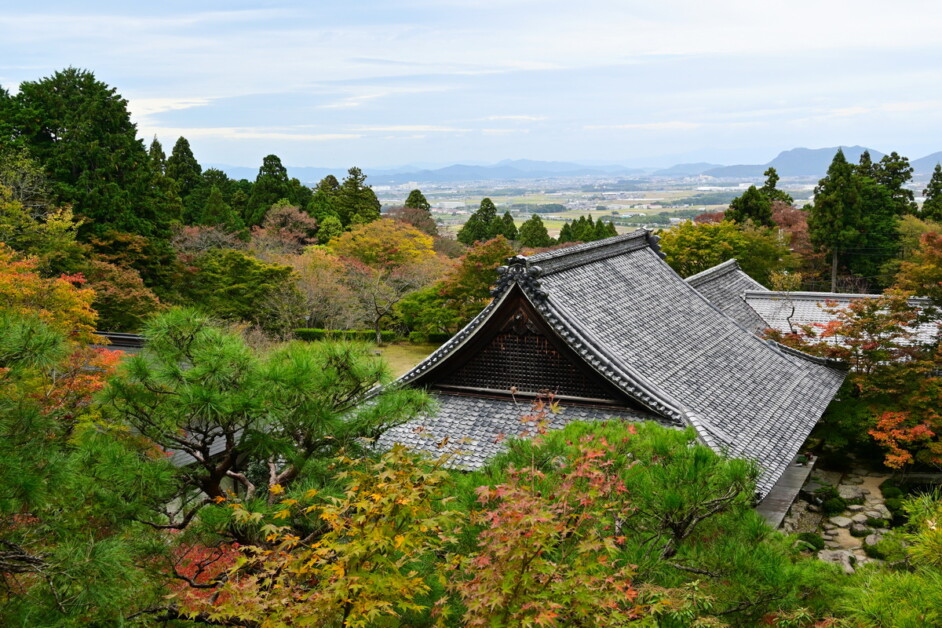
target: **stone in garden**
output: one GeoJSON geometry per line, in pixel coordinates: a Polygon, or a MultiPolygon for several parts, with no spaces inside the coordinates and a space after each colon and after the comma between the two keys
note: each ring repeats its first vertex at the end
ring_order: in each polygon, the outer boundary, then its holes
{"type": "Polygon", "coordinates": [[[874,518],[883,518],[880,512],[876,510],[867,510],[865,513],[867,517],[874,518]]]}
{"type": "Polygon", "coordinates": [[[847,510],[851,511],[852,512],[858,512],[863,510],[864,506],[855,504],[853,504],[848,506],[847,510]]]}
{"type": "Polygon", "coordinates": [[[864,498],[863,488],[855,486],[842,485],[838,487],[838,493],[840,497],[846,500],[859,500],[864,498]]]}
{"type": "Polygon", "coordinates": [[[851,520],[856,523],[865,523],[867,520],[867,515],[863,513],[858,513],[851,517],[851,520]]]}
{"type": "Polygon", "coordinates": [[[892,514],[887,507],[883,504],[878,504],[875,508],[879,513],[880,517],[888,520],[892,519],[892,514]]]}
{"type": "Polygon", "coordinates": [[[883,539],[883,535],[878,533],[873,533],[869,535],[864,539],[864,546],[873,546],[879,543],[883,539]]]}
{"type": "Polygon", "coordinates": [[[852,536],[858,537],[862,537],[867,535],[872,531],[867,526],[861,523],[853,523],[850,527],[850,532],[852,536]]]}
{"type": "Polygon", "coordinates": [[[864,481],[862,477],[856,476],[849,476],[842,481],[846,484],[857,485],[861,485],[864,481]]]}
{"type": "Polygon", "coordinates": [[[819,559],[827,562],[831,562],[840,565],[846,574],[854,574],[853,560],[856,558],[851,551],[843,550],[823,550],[818,553],[819,559]]]}
{"type": "Polygon", "coordinates": [[[830,523],[836,526],[841,528],[845,528],[851,525],[852,521],[850,518],[843,516],[834,516],[829,519],[830,523]]]}

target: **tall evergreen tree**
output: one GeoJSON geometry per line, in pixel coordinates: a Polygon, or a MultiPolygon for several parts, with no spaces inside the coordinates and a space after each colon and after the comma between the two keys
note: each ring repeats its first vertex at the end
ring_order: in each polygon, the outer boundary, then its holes
{"type": "Polygon", "coordinates": [[[502,232],[502,221],[497,215],[496,207],[489,197],[481,200],[478,211],[476,210],[458,233],[456,238],[461,242],[469,246],[479,241],[488,241],[502,232]]]}
{"type": "Polygon", "coordinates": [[[513,241],[518,239],[518,232],[513,219],[509,211],[507,211],[500,220],[500,228],[498,233],[507,239],[513,241]]]}
{"type": "Polygon", "coordinates": [[[942,221],[942,165],[936,164],[931,178],[927,187],[923,192],[925,199],[919,217],[928,221],[942,221]]]}
{"type": "Polygon", "coordinates": [[[212,226],[218,226],[227,231],[240,231],[244,226],[241,219],[225,201],[221,192],[218,187],[214,185],[211,189],[202,213],[201,220],[201,224],[212,226]]]}
{"type": "Polygon", "coordinates": [[[912,178],[913,170],[908,158],[901,156],[894,151],[890,155],[885,155],[875,167],[873,177],[877,182],[888,190],[899,215],[916,213],[918,207],[914,199],[913,191],[904,187],[912,178]]]}
{"type": "Polygon", "coordinates": [[[767,226],[773,226],[772,216],[771,201],[754,186],[750,186],[741,196],[734,199],[725,213],[725,218],[741,224],[751,221],[756,225],[767,226]]]}
{"type": "Polygon", "coordinates": [[[334,176],[329,174],[320,181],[314,189],[311,201],[306,207],[306,211],[321,223],[329,216],[333,216],[339,220],[339,214],[337,208],[340,187],[340,183],[334,176]]]}
{"type": "Polygon", "coordinates": [[[185,203],[190,194],[198,187],[201,181],[202,168],[193,154],[188,140],[181,136],[176,142],[166,164],[166,174],[177,183],[179,192],[185,203]]]}
{"type": "Polygon", "coordinates": [[[161,174],[166,175],[167,158],[161,144],[155,135],[150,145],[148,153],[152,169],[161,174]]]}
{"type": "Polygon", "coordinates": [[[270,154],[264,158],[250,195],[247,201],[244,219],[245,225],[260,225],[267,212],[274,203],[283,198],[290,198],[291,187],[286,169],[277,155],[270,154]]]}
{"type": "Polygon", "coordinates": [[[524,246],[539,248],[550,246],[553,242],[542,220],[538,214],[532,214],[530,218],[521,225],[518,232],[520,244],[524,246]]]}
{"type": "Polygon", "coordinates": [[[856,172],[862,176],[873,178],[876,179],[876,167],[868,150],[864,150],[859,159],[859,163],[855,168],[856,172]]]}
{"type": "Polygon", "coordinates": [[[169,221],[153,191],[151,170],[146,148],[136,135],[136,127],[131,121],[126,102],[114,89],[96,79],[93,73],[69,67],[39,81],[21,83],[19,92],[5,107],[4,122],[15,130],[16,142],[24,146],[49,174],[55,204],[72,204],[77,214],[88,218],[82,232],[102,233],[110,228],[147,235],[168,235],[169,221]]]}
{"type": "Polygon", "coordinates": [[[572,231],[571,223],[567,222],[561,228],[559,236],[557,240],[560,244],[566,243],[574,241],[572,231]]]}
{"type": "Polygon", "coordinates": [[[431,206],[422,192],[418,189],[414,189],[409,194],[404,204],[404,207],[415,209],[420,209],[428,211],[430,210],[431,206]]]}
{"type": "Polygon", "coordinates": [[[338,190],[336,210],[342,223],[346,228],[353,224],[365,224],[379,219],[381,214],[381,204],[370,186],[365,184],[366,176],[358,167],[351,167],[338,190]]]}
{"type": "Polygon", "coordinates": [[[810,237],[813,243],[831,256],[831,291],[835,292],[837,288],[837,274],[840,254],[842,250],[857,240],[860,232],[861,211],[860,184],[853,166],[847,162],[842,150],[838,150],[825,176],[816,187],[814,202],[811,206],[808,219],[810,237]]]}

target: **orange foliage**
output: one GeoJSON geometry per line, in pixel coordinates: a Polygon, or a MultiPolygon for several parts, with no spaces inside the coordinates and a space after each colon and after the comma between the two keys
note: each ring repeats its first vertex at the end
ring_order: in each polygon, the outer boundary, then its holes
{"type": "Polygon", "coordinates": [[[84,286],[85,280],[82,275],[65,275],[55,278],[43,278],[38,271],[38,260],[30,257],[22,258],[6,245],[0,242],[0,308],[9,312],[36,315],[51,327],[64,333],[75,341],[88,342],[92,340],[98,314],[91,308],[95,292],[84,286]]]}

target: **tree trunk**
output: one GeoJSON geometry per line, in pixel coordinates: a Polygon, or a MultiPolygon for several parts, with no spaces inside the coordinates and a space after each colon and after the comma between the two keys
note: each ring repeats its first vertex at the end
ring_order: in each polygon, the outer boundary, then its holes
{"type": "Polygon", "coordinates": [[[832,258],[831,281],[831,292],[836,294],[837,280],[838,258],[838,253],[836,248],[832,250],[832,258]]]}

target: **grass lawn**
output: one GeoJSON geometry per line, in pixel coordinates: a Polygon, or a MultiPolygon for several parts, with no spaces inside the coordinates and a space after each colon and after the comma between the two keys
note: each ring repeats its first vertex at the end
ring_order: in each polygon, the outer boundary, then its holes
{"type": "Polygon", "coordinates": [[[415,344],[406,342],[385,345],[378,348],[383,357],[388,363],[390,370],[394,377],[398,377],[404,374],[435,350],[439,346],[434,344],[415,344]]]}

